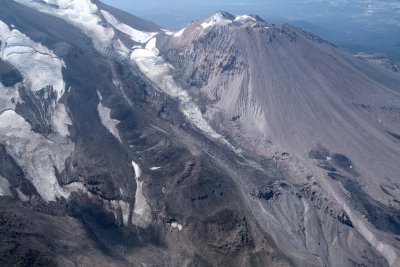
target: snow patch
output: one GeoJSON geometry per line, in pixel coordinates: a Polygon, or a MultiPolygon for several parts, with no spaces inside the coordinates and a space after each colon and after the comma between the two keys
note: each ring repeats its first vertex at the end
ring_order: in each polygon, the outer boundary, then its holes
{"type": "Polygon", "coordinates": [[[207,21],[202,23],[201,25],[204,29],[215,25],[223,26],[228,25],[232,23],[232,20],[226,19],[222,13],[221,12],[217,12],[216,14],[207,21]]]}
{"type": "Polygon", "coordinates": [[[135,29],[130,26],[120,22],[111,14],[105,10],[101,10],[101,13],[107,22],[115,28],[120,31],[126,34],[134,41],[140,43],[145,43],[155,36],[158,33],[154,32],[145,32],[135,29]]]}
{"type": "Polygon", "coordinates": [[[153,171],[163,168],[161,167],[154,167],[156,166],[152,167],[149,169],[153,171]]]}
{"type": "Polygon", "coordinates": [[[132,161],[132,165],[134,169],[135,173],[135,179],[136,179],[140,178],[141,174],[141,170],[139,166],[136,162],[132,161]]]}
{"type": "Polygon", "coordinates": [[[13,87],[5,87],[0,81],[0,113],[6,110],[11,109],[15,109],[16,103],[21,101],[20,96],[18,90],[18,86],[19,84],[14,85],[13,87]],[[14,99],[15,101],[13,102],[10,100],[14,99]]]}
{"type": "Polygon", "coordinates": [[[11,193],[9,181],[5,178],[1,176],[0,177],[0,196],[12,196],[12,191],[11,193]]]}
{"type": "Polygon", "coordinates": [[[135,173],[136,185],[137,185],[135,197],[135,203],[132,216],[132,223],[143,228],[147,228],[150,225],[151,221],[151,209],[147,202],[142,190],[143,190],[143,181],[139,181],[139,179],[141,175],[141,171],[139,166],[136,162],[132,161],[132,165],[134,169],[135,173]]]}
{"type": "Polygon", "coordinates": [[[4,23],[0,20],[0,38],[1,42],[0,51],[0,58],[3,60],[8,62],[21,72],[24,78],[24,82],[30,87],[32,91],[38,91],[48,86],[52,86],[57,93],[57,100],[63,96],[65,85],[62,75],[62,68],[66,66],[63,61],[58,58],[53,52],[44,46],[31,40],[30,38],[15,29],[11,29],[4,23]]]}
{"type": "Polygon", "coordinates": [[[174,222],[170,222],[172,223],[170,224],[172,228],[179,229],[177,230],[182,231],[183,227],[182,225],[175,221],[172,221],[174,222]]]}
{"type": "Polygon", "coordinates": [[[241,23],[249,21],[258,21],[255,18],[249,15],[238,15],[240,16],[236,16],[234,20],[236,22],[241,22],[241,23]]]}
{"type": "Polygon", "coordinates": [[[121,144],[123,142],[122,141],[119,135],[119,133],[117,129],[117,125],[121,122],[119,121],[111,118],[111,110],[108,108],[102,105],[101,100],[102,102],[102,97],[99,91],[97,91],[98,96],[99,98],[99,102],[97,106],[97,108],[102,125],[116,138],[118,139],[121,144]]]}
{"type": "MultiPolygon", "coordinates": [[[[15,29],[11,29],[4,23],[0,20],[0,58],[14,66],[22,75],[24,80],[23,82],[25,86],[34,92],[41,90],[53,90],[56,94],[56,99],[49,114],[51,118],[51,123],[55,129],[61,136],[66,137],[69,135],[68,126],[72,124],[70,119],[63,104],[58,102],[65,92],[65,83],[62,74],[62,70],[65,66],[64,62],[60,59],[50,50],[46,47],[40,44],[35,42],[19,31],[15,29]]],[[[15,99],[19,99],[19,93],[14,90],[6,90],[1,92],[0,101],[2,100],[4,93],[8,99],[11,95],[15,99]]]]}
{"type": "Polygon", "coordinates": [[[156,37],[153,37],[152,39],[148,41],[145,47],[145,49],[152,51],[155,55],[159,55],[159,51],[156,46],[156,44],[157,40],[156,37]]]}
{"type": "Polygon", "coordinates": [[[184,28],[179,31],[173,34],[174,37],[178,37],[182,36],[186,28],[184,28]]]}
{"type": "Polygon", "coordinates": [[[65,137],[69,136],[69,131],[68,126],[72,125],[72,122],[70,118],[67,113],[64,105],[59,103],[55,108],[54,111],[52,121],[55,128],[60,135],[60,136],[65,137]]]}
{"type": "Polygon", "coordinates": [[[129,222],[130,207],[129,203],[125,202],[121,200],[112,200],[108,201],[103,201],[103,206],[112,213],[113,213],[116,220],[118,220],[119,212],[119,210],[121,210],[122,220],[124,226],[128,226],[129,222]]]}

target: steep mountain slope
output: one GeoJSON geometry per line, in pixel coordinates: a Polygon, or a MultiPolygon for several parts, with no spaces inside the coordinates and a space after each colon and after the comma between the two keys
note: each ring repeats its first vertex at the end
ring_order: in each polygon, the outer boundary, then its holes
{"type": "Polygon", "coordinates": [[[339,180],[352,196],[350,203],[363,206],[363,213],[378,228],[395,235],[399,234],[398,198],[400,193],[398,189],[400,148],[398,144],[400,99],[400,76],[380,69],[352,57],[314,35],[288,25],[271,25],[256,17],[235,17],[227,13],[219,12],[207,20],[194,22],[184,29],[182,35],[164,40],[160,46],[161,52],[177,69],[177,77],[204,106],[208,116],[220,130],[225,132],[242,145],[265,155],[287,152],[310,168],[310,161],[328,172],[324,176],[339,180]],[[353,187],[363,186],[360,192],[353,187]],[[365,196],[372,197],[370,201],[365,200],[365,196]]]}
{"type": "Polygon", "coordinates": [[[257,17],[217,13],[213,18],[191,24],[181,31],[171,32],[96,1],[84,0],[14,0],[0,0],[0,216],[0,261],[2,265],[119,266],[187,266],[396,266],[399,258],[398,171],[394,157],[398,156],[398,99],[396,75],[355,60],[314,36],[288,26],[269,25],[257,17]],[[343,90],[349,83],[349,74],[359,85],[343,90]],[[310,126],[314,127],[313,141],[308,137],[310,126]],[[371,177],[376,171],[385,181],[371,177]],[[354,147],[359,147],[361,155],[355,156],[354,147]],[[272,29],[271,42],[264,42],[272,29]],[[325,68],[336,70],[327,76],[325,68]],[[368,188],[358,186],[362,179],[368,188]],[[340,73],[343,83],[334,77],[340,73]],[[350,134],[356,136],[355,140],[345,137],[350,134]],[[373,124],[375,118],[385,122],[373,124]],[[369,166],[363,161],[370,156],[369,166]]]}

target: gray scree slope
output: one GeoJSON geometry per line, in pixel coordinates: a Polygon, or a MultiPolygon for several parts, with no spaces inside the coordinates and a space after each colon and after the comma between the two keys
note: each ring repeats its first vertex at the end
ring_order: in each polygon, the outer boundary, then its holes
{"type": "Polygon", "coordinates": [[[399,266],[400,204],[399,166],[400,146],[400,75],[344,53],[314,35],[288,25],[271,25],[256,16],[236,16],[223,12],[174,32],[110,7],[98,1],[64,1],[0,0],[0,121],[0,261],[2,266],[26,265],[67,266],[183,266],[399,266]],[[42,78],[32,81],[36,70],[42,78]],[[32,68],[25,67],[34,61],[32,68]]]}

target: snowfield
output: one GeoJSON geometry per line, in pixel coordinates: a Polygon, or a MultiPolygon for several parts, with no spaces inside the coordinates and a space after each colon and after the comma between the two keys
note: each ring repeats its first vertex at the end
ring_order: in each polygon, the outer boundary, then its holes
{"type": "Polygon", "coordinates": [[[150,225],[151,221],[151,209],[147,202],[142,190],[143,190],[143,181],[139,181],[139,179],[141,175],[141,170],[139,166],[136,162],[132,161],[132,167],[134,168],[135,174],[136,184],[137,186],[135,196],[135,203],[132,216],[132,223],[143,228],[147,228],[150,225]]]}
{"type": "Polygon", "coordinates": [[[81,0],[77,1],[65,0],[45,0],[41,2],[33,0],[13,0],[35,9],[41,12],[56,16],[67,21],[73,25],[79,28],[87,34],[94,42],[96,48],[102,51],[109,45],[115,34],[113,29],[102,24],[102,18],[100,17],[98,7],[89,0],[81,0]]]}
{"type": "Polygon", "coordinates": [[[208,20],[208,21],[202,23],[201,26],[205,29],[212,26],[216,25],[223,26],[228,25],[232,23],[232,20],[226,19],[222,13],[221,12],[217,12],[214,16],[209,19],[208,20]]]}
{"type": "Polygon", "coordinates": [[[122,142],[117,127],[117,125],[121,122],[119,121],[111,118],[111,110],[108,108],[102,105],[101,100],[102,102],[102,97],[99,91],[97,91],[97,93],[99,97],[99,102],[97,106],[97,108],[101,122],[106,129],[117,139],[118,139],[121,144],[122,142]]]}
{"type": "Polygon", "coordinates": [[[58,58],[53,52],[42,45],[33,41],[28,37],[15,29],[11,28],[0,20],[0,39],[1,43],[0,50],[0,58],[3,60],[8,62],[19,70],[24,77],[24,82],[33,91],[38,91],[47,86],[52,86],[57,93],[58,100],[64,93],[65,84],[62,75],[62,68],[66,66],[63,61],[58,58]]]}
{"type": "Polygon", "coordinates": [[[108,12],[101,9],[101,13],[107,22],[113,26],[116,29],[126,34],[134,41],[140,43],[145,43],[156,35],[157,33],[152,32],[154,33],[140,31],[133,28],[128,25],[125,24],[120,22],[112,15],[108,12]]]}
{"type": "MultiPolygon", "coordinates": [[[[52,104],[52,110],[50,116],[53,120],[49,123],[53,125],[55,129],[61,136],[66,137],[69,135],[68,126],[72,124],[63,104],[58,102],[65,92],[65,83],[62,74],[62,70],[65,66],[64,62],[60,59],[50,50],[46,47],[33,41],[24,34],[17,30],[10,28],[0,20],[0,58],[13,66],[22,74],[25,87],[34,92],[45,90],[48,95],[51,91],[55,91],[57,98],[52,104]]],[[[0,93],[0,100],[6,97],[18,99],[19,95],[15,88],[13,91],[8,89],[0,93]]],[[[11,108],[9,103],[6,108],[11,108]]],[[[0,106],[0,109],[4,109],[4,107],[0,106]]]]}
{"type": "Polygon", "coordinates": [[[25,170],[27,177],[33,184],[44,201],[55,201],[59,197],[69,198],[69,192],[61,187],[58,182],[55,172],[55,168],[60,171],[64,169],[65,161],[73,152],[73,145],[62,139],[53,141],[39,134],[32,131],[29,123],[21,116],[11,110],[6,110],[0,116],[0,140],[6,145],[7,151],[19,165],[25,170]]]}
{"type": "Polygon", "coordinates": [[[253,17],[249,15],[238,15],[240,16],[236,16],[234,20],[236,22],[242,22],[251,21],[249,20],[254,21],[255,21],[257,20],[253,17]]]}

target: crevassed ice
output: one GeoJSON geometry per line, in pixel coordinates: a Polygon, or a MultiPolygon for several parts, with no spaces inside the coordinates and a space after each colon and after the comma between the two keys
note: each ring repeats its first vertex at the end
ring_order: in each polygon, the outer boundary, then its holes
{"type": "MultiPolygon", "coordinates": [[[[14,66],[23,76],[23,82],[26,87],[34,92],[50,86],[57,96],[57,98],[53,104],[51,117],[52,117],[51,123],[55,129],[61,136],[65,137],[69,135],[68,126],[72,124],[63,104],[58,102],[65,92],[65,83],[62,74],[62,70],[65,66],[64,62],[55,55],[51,50],[39,43],[36,43],[27,36],[16,29],[8,28],[10,27],[0,20],[0,58],[14,66]]],[[[12,91],[9,90],[0,92],[0,99],[4,96],[15,96],[19,94],[16,90],[12,91]]],[[[0,106],[1,110],[4,108],[0,106]]],[[[15,108],[13,106],[9,108],[15,108]]]]}
{"type": "Polygon", "coordinates": [[[61,171],[64,167],[65,161],[73,152],[73,145],[65,140],[61,139],[54,142],[37,133],[33,132],[29,123],[24,120],[25,119],[12,110],[7,110],[0,114],[0,140],[6,145],[7,151],[13,158],[24,170],[29,179],[45,202],[54,201],[59,197],[69,198],[69,192],[61,187],[57,180],[54,167],[61,171]]]}
{"type": "Polygon", "coordinates": [[[58,58],[53,52],[44,46],[31,40],[30,38],[15,29],[10,29],[4,22],[0,21],[0,38],[1,42],[0,51],[0,58],[8,62],[20,71],[24,78],[24,82],[29,84],[32,91],[37,91],[47,86],[51,85],[56,92],[58,99],[62,96],[64,92],[65,84],[62,75],[62,68],[66,66],[63,61],[58,58]]]}
{"type": "Polygon", "coordinates": [[[56,16],[61,18],[76,26],[86,33],[94,42],[96,48],[102,51],[106,48],[114,36],[114,32],[112,28],[103,26],[102,24],[102,20],[98,13],[98,7],[89,0],[45,0],[41,1],[31,0],[13,0],[15,1],[33,8],[41,12],[56,16]]]}
{"type": "Polygon", "coordinates": [[[255,21],[257,20],[253,17],[249,15],[239,15],[235,17],[234,21],[239,22],[243,22],[248,21],[250,20],[255,21]]]}
{"type": "Polygon", "coordinates": [[[182,36],[186,28],[184,28],[182,29],[172,35],[175,37],[179,37],[182,36]]]}
{"type": "Polygon", "coordinates": [[[1,176],[0,177],[0,196],[12,196],[12,193],[10,189],[10,185],[7,179],[1,176]]]}

